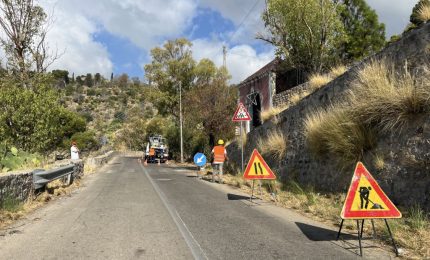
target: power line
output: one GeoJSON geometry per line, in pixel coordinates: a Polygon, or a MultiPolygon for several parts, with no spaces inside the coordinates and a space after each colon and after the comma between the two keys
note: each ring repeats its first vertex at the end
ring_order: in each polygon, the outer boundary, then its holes
{"type": "Polygon", "coordinates": [[[230,37],[229,42],[231,42],[231,41],[234,37],[240,28],[252,12],[255,8],[259,2],[261,0],[256,0],[256,1],[252,7],[248,12],[245,17],[244,17],[239,25],[236,29],[232,36],[230,37]]]}
{"type": "MultiPolygon", "coordinates": [[[[232,40],[241,27],[247,19],[249,16],[253,11],[259,2],[261,0],[256,0],[254,4],[248,12],[244,17],[234,32],[231,36],[228,41],[228,43],[231,43],[232,40]]],[[[223,64],[226,69],[226,60],[227,50],[224,44],[223,47],[223,64]]],[[[242,55],[238,54],[240,55],[238,56],[244,56],[242,55]]]]}

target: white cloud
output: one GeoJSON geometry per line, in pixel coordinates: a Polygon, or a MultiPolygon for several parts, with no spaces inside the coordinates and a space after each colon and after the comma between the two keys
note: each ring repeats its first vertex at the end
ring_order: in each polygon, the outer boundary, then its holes
{"type": "Polygon", "coordinates": [[[255,39],[256,34],[265,30],[261,15],[265,7],[265,2],[261,0],[240,0],[230,1],[208,0],[202,0],[201,5],[203,6],[219,12],[223,17],[233,22],[236,27],[233,31],[227,33],[226,37],[229,42],[234,43],[246,43],[248,44],[260,41],[255,39]]]}
{"type": "MultiPolygon", "coordinates": [[[[271,61],[274,58],[273,49],[266,52],[258,53],[251,46],[244,44],[235,46],[227,52],[227,59],[226,57],[227,68],[232,76],[231,83],[238,83],[246,78],[271,61]]],[[[196,60],[199,60],[203,58],[208,58],[215,62],[216,66],[221,66],[223,62],[223,55],[222,50],[223,42],[215,41],[204,39],[197,39],[193,41],[193,55],[196,60]]]]}
{"type": "Polygon", "coordinates": [[[178,36],[190,25],[196,9],[196,3],[192,0],[166,0],[162,1],[154,0],[148,0],[144,1],[138,0],[111,0],[95,1],[77,0],[73,1],[65,0],[61,0],[63,7],[84,14],[94,20],[110,33],[114,35],[126,38],[138,46],[148,50],[165,38],[174,37],[178,36]]]}
{"type": "Polygon", "coordinates": [[[66,0],[41,0],[41,4],[47,11],[54,10],[55,23],[53,24],[48,36],[48,41],[51,47],[57,47],[59,51],[65,50],[65,54],[48,69],[62,68],[78,74],[99,72],[106,76],[112,72],[113,66],[107,48],[93,38],[94,34],[101,30],[105,30],[115,36],[125,38],[142,48],[142,52],[147,51],[165,39],[177,37],[190,25],[196,9],[196,3],[192,0],[169,0],[165,1],[151,0],[142,1],[136,0],[110,0],[96,1],[76,0],[72,1],[66,0]]]}
{"type": "Polygon", "coordinates": [[[84,16],[77,14],[66,14],[61,10],[56,10],[56,20],[48,34],[48,39],[51,49],[56,48],[58,49],[59,53],[65,52],[49,69],[67,69],[70,73],[70,74],[74,72],[77,75],[87,73],[94,73],[98,72],[107,77],[112,72],[113,64],[109,58],[109,54],[106,48],[101,44],[93,40],[92,36],[97,30],[96,26],[84,16]]]}

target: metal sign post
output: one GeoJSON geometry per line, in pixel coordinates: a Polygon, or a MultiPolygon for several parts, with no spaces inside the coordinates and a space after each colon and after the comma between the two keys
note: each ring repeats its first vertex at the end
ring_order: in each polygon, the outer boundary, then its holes
{"type": "Polygon", "coordinates": [[[244,136],[242,135],[244,135],[243,126],[243,121],[241,121],[240,124],[240,129],[241,133],[240,131],[241,143],[241,172],[244,172],[244,144],[243,140],[244,136]]]}
{"type": "Polygon", "coordinates": [[[251,118],[246,108],[243,104],[244,103],[239,103],[235,113],[232,119],[233,122],[240,122],[240,129],[241,149],[241,170],[243,173],[244,169],[244,141],[243,143],[244,136],[243,121],[251,121],[251,118]]]}

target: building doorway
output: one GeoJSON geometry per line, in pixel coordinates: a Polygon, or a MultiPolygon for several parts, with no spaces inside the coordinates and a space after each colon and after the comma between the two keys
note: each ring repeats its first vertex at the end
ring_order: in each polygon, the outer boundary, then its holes
{"type": "Polygon", "coordinates": [[[262,124],[261,119],[261,114],[260,116],[261,110],[261,105],[260,94],[257,93],[255,96],[255,102],[252,103],[252,120],[253,126],[254,128],[259,126],[262,124]]]}

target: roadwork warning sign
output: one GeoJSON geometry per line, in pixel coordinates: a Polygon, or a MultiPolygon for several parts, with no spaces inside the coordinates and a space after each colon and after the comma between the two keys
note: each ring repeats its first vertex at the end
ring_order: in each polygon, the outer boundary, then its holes
{"type": "Polygon", "coordinates": [[[248,163],[245,171],[243,175],[244,179],[265,179],[272,180],[277,179],[275,175],[259,153],[255,148],[248,163]]]}
{"type": "Polygon", "coordinates": [[[236,110],[232,119],[233,122],[247,121],[251,121],[251,118],[247,110],[243,104],[243,103],[240,102],[237,109],[236,110]]]}
{"type": "Polygon", "coordinates": [[[348,219],[389,218],[401,218],[402,216],[400,212],[382,190],[374,178],[361,162],[358,162],[356,166],[354,174],[341,214],[342,219],[348,219]]]}

